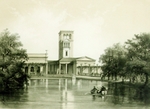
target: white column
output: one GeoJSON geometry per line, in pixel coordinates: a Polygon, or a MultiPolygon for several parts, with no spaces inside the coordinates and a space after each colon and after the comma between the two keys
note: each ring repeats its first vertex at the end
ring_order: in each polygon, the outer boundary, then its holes
{"type": "Polygon", "coordinates": [[[82,76],[83,72],[83,68],[81,63],[80,69],[80,73],[82,76]]]}
{"type": "Polygon", "coordinates": [[[48,66],[47,55],[47,51],[46,49],[45,60],[45,73],[47,76],[48,72],[48,66]]]}
{"type": "Polygon", "coordinates": [[[37,66],[34,65],[34,74],[37,75],[37,66]]]}
{"type": "Polygon", "coordinates": [[[45,73],[47,76],[48,72],[48,63],[46,61],[45,65],[46,63],[45,67],[46,65],[45,73]]]}
{"type": "Polygon", "coordinates": [[[97,63],[96,70],[97,75],[98,73],[98,65],[97,63]]]}
{"type": "Polygon", "coordinates": [[[42,76],[43,74],[43,66],[40,66],[40,72],[42,76]]]}
{"type": "Polygon", "coordinates": [[[88,70],[88,74],[92,73],[90,71],[90,65],[89,63],[88,70]]]}
{"type": "Polygon", "coordinates": [[[73,64],[73,73],[72,71],[73,75],[79,75],[77,74],[78,72],[76,62],[76,60],[73,64]]]}

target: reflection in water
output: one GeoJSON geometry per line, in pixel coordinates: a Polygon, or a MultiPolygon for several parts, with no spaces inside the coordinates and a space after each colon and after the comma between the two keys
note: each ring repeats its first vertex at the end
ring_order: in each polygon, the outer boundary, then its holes
{"type": "MultiPolygon", "coordinates": [[[[68,90],[68,79],[59,79],[59,83],[60,87],[59,85],[60,91],[60,102],[61,104],[60,109],[67,109],[68,105],[68,102],[73,101],[74,101],[74,98],[71,91],[68,90]]],[[[74,105],[71,105],[71,109],[74,109],[74,105]]]]}
{"type": "Polygon", "coordinates": [[[46,86],[46,93],[48,93],[48,79],[45,80],[45,86],[46,84],[45,88],[46,86]]]}
{"type": "Polygon", "coordinates": [[[148,106],[149,108],[150,98],[150,88],[144,87],[132,87],[128,85],[125,85],[121,83],[110,83],[92,80],[87,80],[77,79],[73,80],[73,78],[71,79],[59,78],[57,79],[34,79],[29,81],[29,85],[28,90],[23,90],[22,92],[14,94],[1,95],[0,98],[1,101],[0,108],[5,108],[9,109],[13,108],[18,109],[22,108],[33,109],[38,109],[45,108],[50,109],[48,108],[55,109],[84,109],[99,108],[100,105],[104,107],[105,108],[112,109],[116,109],[115,105],[122,107],[130,107],[133,109],[140,108],[145,109],[142,107],[148,106]],[[89,93],[93,86],[102,87],[100,86],[105,86],[107,89],[107,94],[106,91],[104,96],[90,95],[89,93]]]}
{"type": "Polygon", "coordinates": [[[110,101],[115,104],[132,104],[136,103],[142,105],[149,105],[150,101],[150,88],[146,87],[134,87],[134,88],[130,86],[125,86],[124,84],[120,83],[109,83],[108,86],[108,93],[106,97],[107,99],[106,98],[106,102],[107,100],[110,101]]]}
{"type": "Polygon", "coordinates": [[[82,79],[80,79],[77,81],[77,85],[78,89],[81,89],[82,87],[82,79]]]}
{"type": "Polygon", "coordinates": [[[75,85],[76,83],[76,77],[74,75],[72,78],[72,85],[75,85]]]}
{"type": "Polygon", "coordinates": [[[59,83],[58,86],[60,92],[61,89],[61,79],[59,79],[59,83]]]}

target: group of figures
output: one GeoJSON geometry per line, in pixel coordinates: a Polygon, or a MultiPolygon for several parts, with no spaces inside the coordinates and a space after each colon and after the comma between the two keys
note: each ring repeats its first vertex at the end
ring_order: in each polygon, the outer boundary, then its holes
{"type": "Polygon", "coordinates": [[[102,92],[106,91],[106,87],[102,86],[101,88],[96,88],[94,85],[94,88],[90,91],[92,95],[93,94],[103,95],[106,94],[102,92]]]}

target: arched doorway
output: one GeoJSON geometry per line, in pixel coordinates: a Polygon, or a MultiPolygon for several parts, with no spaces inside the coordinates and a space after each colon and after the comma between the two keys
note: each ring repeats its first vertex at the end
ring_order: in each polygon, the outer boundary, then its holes
{"type": "Polygon", "coordinates": [[[33,73],[34,73],[34,67],[32,65],[30,72],[33,73]]]}

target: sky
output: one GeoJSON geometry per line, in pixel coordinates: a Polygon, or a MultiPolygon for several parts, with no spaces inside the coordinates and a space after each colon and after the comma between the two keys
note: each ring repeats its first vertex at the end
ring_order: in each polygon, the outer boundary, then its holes
{"type": "Polygon", "coordinates": [[[47,49],[47,51],[49,60],[58,60],[58,34],[60,30],[69,30],[74,31],[74,54],[73,52],[74,57],[88,56],[98,61],[100,55],[104,53],[104,51],[107,47],[111,47],[114,43],[119,43],[123,44],[128,39],[132,39],[134,36],[134,34],[139,34],[144,32],[149,33],[150,31],[150,0],[0,0],[0,32],[7,28],[12,33],[18,33],[20,36],[20,40],[28,53],[45,53],[47,49]]]}

